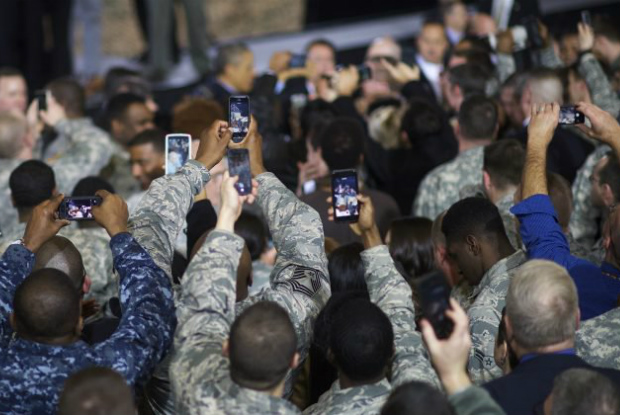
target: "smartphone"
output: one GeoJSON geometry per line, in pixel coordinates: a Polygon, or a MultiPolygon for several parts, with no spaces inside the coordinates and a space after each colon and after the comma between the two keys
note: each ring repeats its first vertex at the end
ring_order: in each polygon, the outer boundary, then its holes
{"type": "Polygon", "coordinates": [[[537,16],[529,16],[523,19],[523,26],[525,27],[530,46],[535,49],[540,49],[544,47],[544,41],[540,33],[539,26],[539,22],[537,16]]]}
{"type": "Polygon", "coordinates": [[[229,126],[232,132],[232,142],[238,143],[242,141],[248,133],[250,122],[250,100],[248,96],[231,96],[229,99],[229,126]]]}
{"type": "Polygon", "coordinates": [[[439,271],[434,271],[414,280],[416,290],[420,303],[423,316],[431,323],[436,335],[440,339],[444,339],[449,337],[454,327],[453,321],[446,315],[446,310],[450,309],[450,294],[451,290],[445,276],[439,271]]]}
{"type": "Polygon", "coordinates": [[[349,170],[337,170],[333,172],[331,177],[332,189],[332,201],[334,212],[334,220],[337,222],[357,222],[359,215],[359,206],[357,198],[359,191],[357,174],[356,170],[351,169],[349,170]]]}
{"type": "Polygon", "coordinates": [[[186,134],[168,134],[165,138],[165,151],[166,157],[165,170],[165,174],[175,174],[191,157],[191,147],[192,139],[190,135],[186,134]]]}
{"type": "Polygon", "coordinates": [[[289,63],[289,68],[304,68],[306,65],[306,55],[302,54],[293,54],[289,63]]]}
{"type": "Polygon", "coordinates": [[[92,210],[93,206],[101,205],[102,201],[102,198],[98,196],[88,196],[86,197],[68,197],[64,198],[59,207],[58,214],[59,219],[66,219],[72,221],[93,220],[92,210]]]}
{"type": "Polygon", "coordinates": [[[358,65],[357,70],[358,68],[359,81],[360,83],[370,79],[372,78],[372,71],[370,67],[368,65],[362,64],[363,65],[358,65]]]}
{"type": "Polygon", "coordinates": [[[585,117],[583,113],[579,111],[573,106],[564,106],[560,108],[559,124],[563,125],[567,125],[582,124],[585,122],[585,117]]]}
{"type": "Polygon", "coordinates": [[[592,27],[592,21],[590,12],[586,10],[585,10],[581,12],[581,20],[583,24],[587,26],[592,27]]]}
{"type": "Polygon", "coordinates": [[[38,110],[40,111],[47,110],[47,91],[45,90],[38,90],[35,92],[35,96],[37,100],[38,110]]]}
{"type": "Polygon", "coordinates": [[[246,195],[251,193],[252,189],[252,185],[251,181],[252,179],[250,165],[249,151],[246,149],[229,149],[227,153],[229,172],[231,177],[235,176],[239,177],[235,187],[240,195],[246,195]]]}

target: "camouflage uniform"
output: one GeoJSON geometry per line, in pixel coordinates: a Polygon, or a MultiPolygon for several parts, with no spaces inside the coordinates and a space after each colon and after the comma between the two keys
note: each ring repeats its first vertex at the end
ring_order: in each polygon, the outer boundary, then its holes
{"type": "Polygon", "coordinates": [[[9,179],[13,170],[26,160],[0,159],[0,230],[2,233],[2,239],[5,239],[8,234],[12,232],[11,228],[15,226],[18,222],[18,217],[16,209],[13,206],[11,202],[11,194],[9,186],[9,179]]]}
{"type": "Polygon", "coordinates": [[[596,317],[583,322],[576,335],[576,349],[578,355],[591,365],[620,370],[620,308],[616,308],[596,317]]]}
{"type": "Polygon", "coordinates": [[[130,155],[122,146],[117,143],[112,143],[113,147],[113,152],[108,164],[101,170],[100,176],[111,184],[117,193],[127,200],[132,195],[141,191],[140,183],[132,176],[131,171],[130,155]]]}
{"type": "Polygon", "coordinates": [[[501,260],[487,271],[478,285],[474,287],[473,296],[474,301],[467,313],[470,320],[470,329],[473,344],[468,365],[468,370],[473,382],[480,385],[503,375],[501,369],[495,365],[494,356],[495,338],[501,319],[501,314],[505,304],[505,300],[511,277],[517,270],[519,266],[527,261],[524,251],[520,250],[510,256],[501,260]]]}
{"type": "Polygon", "coordinates": [[[497,404],[486,390],[480,387],[472,386],[464,390],[456,393],[447,398],[453,407],[456,415],[505,415],[505,413],[501,407],[497,404]]]}
{"type": "Polygon", "coordinates": [[[370,415],[378,414],[387,399],[392,388],[412,380],[427,382],[435,387],[439,387],[438,379],[422,344],[421,336],[415,329],[415,314],[412,299],[411,288],[395,267],[387,246],[382,245],[361,252],[361,256],[365,271],[365,277],[371,301],[377,305],[389,318],[394,330],[394,345],[395,353],[392,361],[391,380],[383,379],[377,383],[341,389],[338,381],[334,382],[331,388],[321,396],[318,402],[305,410],[303,415],[317,415],[324,414],[333,415],[348,414],[355,415],[359,414],[370,415]]]}
{"type": "Polygon", "coordinates": [[[425,176],[419,187],[414,203],[412,215],[417,216],[426,217],[434,221],[441,212],[448,210],[455,203],[459,200],[459,192],[464,186],[479,184],[482,176],[483,158],[484,147],[480,146],[468,150],[460,154],[453,160],[437,167],[425,176]]]}
{"type": "Polygon", "coordinates": [[[12,245],[0,259],[0,308],[3,316],[0,326],[0,339],[2,343],[0,357],[0,368],[2,375],[0,382],[0,413],[23,414],[55,414],[57,410],[58,396],[65,380],[73,373],[81,369],[92,366],[110,367],[122,374],[130,385],[134,386],[146,380],[171,343],[176,321],[170,283],[161,269],[156,266],[146,251],[128,233],[121,233],[112,238],[110,245],[114,255],[115,267],[121,277],[121,302],[124,314],[119,327],[110,339],[91,347],[80,341],[67,345],[52,345],[27,341],[15,336],[8,321],[8,316],[12,311],[12,301],[16,289],[31,271],[34,263],[34,254],[21,245],[12,245]]]}
{"type": "Polygon", "coordinates": [[[273,270],[273,266],[268,265],[258,260],[253,261],[252,272],[252,285],[249,289],[249,295],[255,295],[259,293],[262,289],[269,286],[270,276],[273,270]]]}
{"type": "Polygon", "coordinates": [[[451,297],[457,301],[462,308],[466,311],[470,308],[473,302],[473,288],[464,277],[457,284],[452,287],[451,297]]]}

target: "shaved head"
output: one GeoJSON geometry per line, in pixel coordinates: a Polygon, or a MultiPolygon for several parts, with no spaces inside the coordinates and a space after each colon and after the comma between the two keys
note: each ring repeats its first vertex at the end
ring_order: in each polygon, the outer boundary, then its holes
{"type": "Polygon", "coordinates": [[[82,287],[84,281],[85,273],[81,254],[72,242],[67,238],[60,236],[54,236],[41,246],[36,255],[35,264],[33,269],[34,271],[45,268],[52,268],[60,271],[68,276],[76,289],[81,293],[82,287]]]}

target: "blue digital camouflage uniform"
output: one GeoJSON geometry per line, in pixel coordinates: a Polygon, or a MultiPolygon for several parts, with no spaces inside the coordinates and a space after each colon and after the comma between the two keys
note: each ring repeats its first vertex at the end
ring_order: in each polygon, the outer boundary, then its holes
{"type": "Polygon", "coordinates": [[[123,316],[117,330],[109,340],[92,347],[80,341],[65,346],[49,345],[27,341],[16,337],[8,323],[8,316],[12,309],[12,301],[15,290],[31,271],[34,263],[34,254],[21,245],[12,245],[0,259],[0,309],[2,313],[0,365],[0,413],[23,414],[55,414],[60,391],[65,380],[73,373],[83,368],[95,365],[109,367],[121,373],[131,386],[144,382],[170,345],[176,322],[171,286],[163,271],[156,266],[146,251],[127,232],[113,237],[109,245],[114,253],[115,267],[121,277],[121,302],[123,309],[123,316]]]}

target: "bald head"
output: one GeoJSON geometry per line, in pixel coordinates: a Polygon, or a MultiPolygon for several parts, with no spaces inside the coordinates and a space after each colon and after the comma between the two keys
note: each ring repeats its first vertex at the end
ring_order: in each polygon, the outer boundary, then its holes
{"type": "Polygon", "coordinates": [[[57,269],[44,268],[33,272],[18,287],[13,298],[14,322],[16,332],[22,337],[44,343],[48,341],[77,334],[77,330],[80,320],[80,296],[74,285],[67,275],[57,269]]]}
{"type": "Polygon", "coordinates": [[[35,264],[33,270],[37,270],[45,268],[52,268],[60,271],[67,275],[76,289],[81,293],[82,287],[84,281],[85,273],[81,254],[72,242],[67,238],[60,236],[54,236],[41,246],[36,255],[35,264]]]}
{"type": "Polygon", "coordinates": [[[543,348],[568,341],[573,341],[579,318],[578,298],[576,288],[566,269],[550,261],[542,260],[532,260],[521,266],[511,281],[506,299],[506,315],[511,327],[514,340],[520,347],[530,352],[535,352],[543,348]]]}
{"type": "Polygon", "coordinates": [[[531,107],[534,105],[551,103],[555,102],[561,105],[563,102],[563,84],[557,72],[551,69],[543,68],[532,71],[528,76],[527,83],[521,98],[521,107],[523,112],[527,117],[531,112],[531,107]]]}

